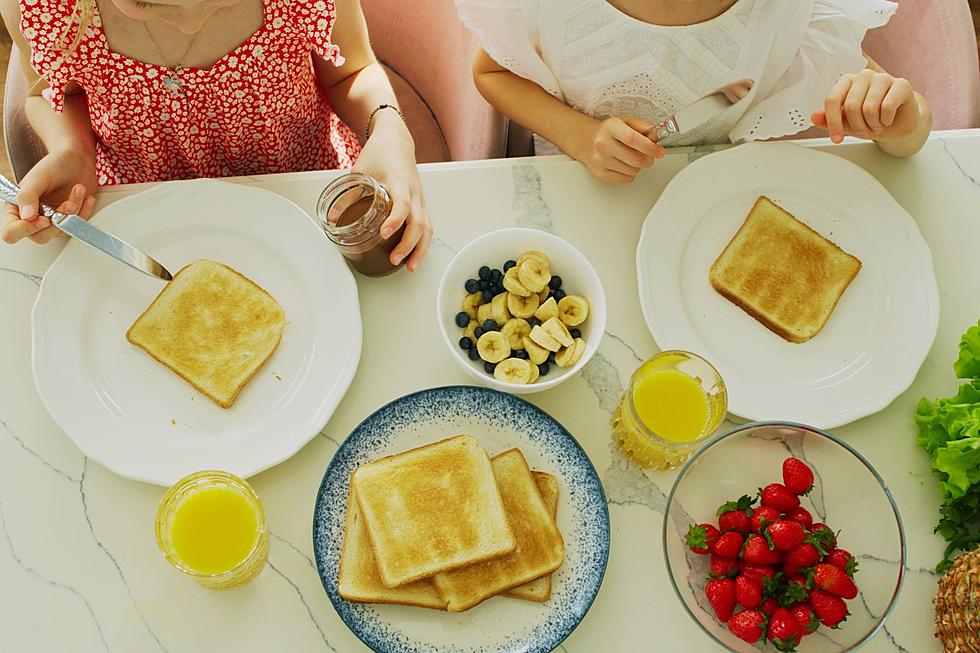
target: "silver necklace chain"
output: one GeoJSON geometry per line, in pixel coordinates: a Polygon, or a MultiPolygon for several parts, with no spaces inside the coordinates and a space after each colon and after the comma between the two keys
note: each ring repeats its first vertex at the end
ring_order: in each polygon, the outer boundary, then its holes
{"type": "Polygon", "coordinates": [[[163,83],[165,88],[170,92],[173,97],[179,97],[185,95],[184,82],[180,74],[184,67],[184,62],[187,56],[195,44],[199,35],[203,29],[197,32],[193,37],[182,55],[175,66],[170,66],[166,64],[166,59],[158,42],[146,22],[142,22],[143,27],[154,46],[161,60],[165,62],[165,67],[170,69],[171,73],[163,77],[163,83]]]}

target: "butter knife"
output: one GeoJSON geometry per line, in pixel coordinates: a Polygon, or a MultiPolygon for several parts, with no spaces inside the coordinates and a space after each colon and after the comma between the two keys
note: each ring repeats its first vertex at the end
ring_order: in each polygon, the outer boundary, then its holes
{"type": "Polygon", "coordinates": [[[724,86],[681,109],[660,123],[650,128],[643,134],[657,143],[672,134],[685,133],[709,121],[746,96],[754,84],[753,80],[746,79],[733,82],[724,86]]]}
{"type": "MultiPolygon", "coordinates": [[[[162,264],[135,247],[115,236],[98,228],[76,215],[66,215],[42,204],[42,212],[57,229],[116,259],[132,268],[150,276],[167,281],[172,280],[173,276],[162,264]]],[[[0,199],[17,206],[18,186],[0,174],[0,199]]]]}

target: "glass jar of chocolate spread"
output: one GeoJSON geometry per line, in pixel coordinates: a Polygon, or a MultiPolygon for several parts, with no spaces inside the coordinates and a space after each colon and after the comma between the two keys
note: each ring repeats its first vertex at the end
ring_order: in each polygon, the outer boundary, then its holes
{"type": "Polygon", "coordinates": [[[367,276],[378,277],[390,274],[400,267],[391,265],[390,253],[400,241],[406,225],[404,224],[387,239],[381,238],[380,229],[392,210],[392,200],[386,188],[372,177],[359,173],[349,173],[339,177],[327,186],[321,194],[316,207],[319,223],[330,240],[336,245],[353,269],[367,276]]]}

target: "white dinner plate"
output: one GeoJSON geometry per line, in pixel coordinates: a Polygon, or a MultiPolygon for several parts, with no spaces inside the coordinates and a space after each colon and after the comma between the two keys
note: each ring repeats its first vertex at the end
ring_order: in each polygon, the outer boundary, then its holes
{"type": "Polygon", "coordinates": [[[685,168],[672,180],[646,219],[637,251],[638,286],[643,315],[660,349],[683,349],[698,353],[716,365],[728,388],[730,413],[752,420],[774,419],[795,421],[829,429],[881,411],[910,386],[932,345],[938,328],[939,298],[930,252],[913,219],[869,173],[840,157],[789,143],[763,143],[746,145],[705,156],[685,168]],[[822,331],[807,343],[793,344],[780,338],[711,288],[708,270],[730,240],[759,196],[765,195],[863,262],[863,267],[842,298],[822,331]]]}
{"type": "Polygon", "coordinates": [[[124,477],[167,486],[189,472],[216,467],[246,478],[289,458],[322,429],[352,382],[361,352],[361,326],[356,284],[344,261],[309,216],[293,203],[271,192],[224,182],[204,180],[165,184],[114,203],[98,213],[93,222],[150,254],[174,272],[200,257],[226,263],[263,287],[284,307],[287,323],[280,345],[228,410],[221,408],[141,350],[128,343],[124,333],[163,288],[165,283],[130,269],[81,242],[70,241],[44,277],[32,316],[32,365],[37,389],[48,412],[85,455],[124,477]]]}

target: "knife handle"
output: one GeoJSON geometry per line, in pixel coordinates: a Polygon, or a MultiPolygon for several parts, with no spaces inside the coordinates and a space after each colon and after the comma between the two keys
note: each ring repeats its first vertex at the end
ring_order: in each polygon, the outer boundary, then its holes
{"type": "Polygon", "coordinates": [[[669,135],[679,132],[675,118],[672,114],[666,118],[661,122],[651,127],[642,134],[653,141],[658,143],[669,135]]]}

